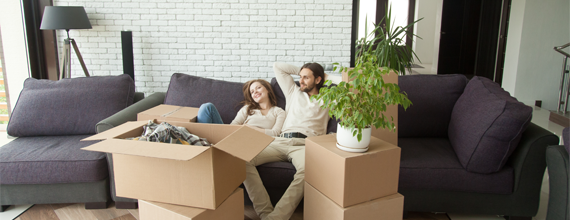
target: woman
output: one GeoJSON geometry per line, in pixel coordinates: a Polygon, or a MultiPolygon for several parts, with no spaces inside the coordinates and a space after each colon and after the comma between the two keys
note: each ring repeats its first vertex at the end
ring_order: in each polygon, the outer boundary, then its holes
{"type": "MultiPolygon", "coordinates": [[[[243,107],[240,109],[235,118],[231,123],[235,125],[246,125],[266,134],[272,136],[280,136],[282,126],[286,116],[286,114],[284,110],[277,106],[277,100],[271,86],[267,81],[261,79],[257,79],[246,82],[243,87],[244,101],[242,101],[243,107]]],[[[211,103],[204,103],[199,110],[197,120],[198,123],[210,123],[223,124],[222,120],[215,106],[211,103]]]]}

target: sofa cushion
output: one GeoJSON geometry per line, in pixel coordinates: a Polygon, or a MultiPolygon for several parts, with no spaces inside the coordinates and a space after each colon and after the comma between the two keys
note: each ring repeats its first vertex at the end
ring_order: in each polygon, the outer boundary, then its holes
{"type": "Polygon", "coordinates": [[[296,170],[292,163],[288,162],[271,162],[260,165],[256,167],[259,173],[263,183],[266,188],[287,188],[293,180],[296,170]]]}
{"type": "Polygon", "coordinates": [[[54,136],[24,137],[18,138],[5,145],[0,148],[0,184],[42,184],[94,182],[103,180],[108,177],[108,168],[105,153],[95,152],[82,150],[80,149],[97,142],[89,141],[79,141],[91,135],[74,135],[72,136],[54,136]]]}
{"type": "Polygon", "coordinates": [[[451,120],[449,126],[449,139],[461,163],[465,169],[472,172],[485,173],[492,173],[501,170],[501,169],[517,146],[522,134],[531,120],[532,114],[532,108],[518,101],[505,91],[496,83],[486,78],[480,77],[474,77],[467,85],[463,94],[456,103],[451,116],[451,120]]]}
{"type": "Polygon", "coordinates": [[[171,80],[165,97],[164,104],[192,107],[199,107],[203,104],[209,102],[213,103],[219,112],[224,123],[229,124],[235,117],[242,106],[240,102],[244,100],[242,89],[243,87],[243,83],[231,82],[211,79],[188,75],[186,74],[176,73],[171,76],[171,80]]]}
{"type": "Polygon", "coordinates": [[[40,80],[30,78],[25,80],[24,85],[11,116],[7,129],[8,134],[15,137],[56,135],[71,135],[96,134],[96,124],[100,121],[133,104],[135,90],[133,80],[126,73],[118,76],[99,76],[75,78],[66,78],[58,81],[40,80]]]}
{"type": "MultiPolygon", "coordinates": [[[[271,83],[272,87],[277,99],[278,106],[282,108],[283,109],[285,109],[286,103],[286,99],[282,90],[276,80],[276,78],[271,78],[271,83]]],[[[338,121],[334,118],[333,118],[328,122],[327,127],[327,134],[332,133],[336,133],[337,129],[337,125],[338,121]]],[[[298,87],[300,82],[296,81],[295,81],[298,87]]],[[[335,84],[330,85],[335,87],[335,84]]]]}
{"type": "Polygon", "coordinates": [[[406,92],[412,104],[406,111],[402,106],[398,106],[398,137],[447,137],[449,122],[451,117],[451,113],[456,102],[461,95],[467,83],[467,78],[463,75],[408,75],[398,77],[400,90],[406,92]]]}
{"type": "Polygon", "coordinates": [[[484,193],[509,194],[513,193],[514,177],[514,172],[513,168],[506,166],[499,172],[488,174],[484,174],[469,172],[465,170],[457,158],[449,140],[445,138],[398,138],[398,144],[401,149],[401,157],[399,183],[399,190],[431,190],[454,191],[484,193]]]}

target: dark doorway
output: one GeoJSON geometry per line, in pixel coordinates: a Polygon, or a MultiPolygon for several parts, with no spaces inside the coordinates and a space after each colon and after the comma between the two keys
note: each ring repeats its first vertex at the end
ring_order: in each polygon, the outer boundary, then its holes
{"type": "Polygon", "coordinates": [[[28,56],[30,63],[31,78],[57,80],[57,74],[59,71],[58,67],[57,44],[56,34],[54,30],[39,30],[43,13],[45,6],[52,6],[53,4],[52,0],[24,0],[22,3],[24,11],[24,15],[26,26],[28,52],[28,56]]]}
{"type": "Polygon", "coordinates": [[[506,31],[510,0],[444,0],[443,4],[440,43],[438,61],[438,74],[463,74],[470,78],[474,76],[480,76],[488,78],[500,83],[502,79],[503,56],[506,42],[506,31]]]}

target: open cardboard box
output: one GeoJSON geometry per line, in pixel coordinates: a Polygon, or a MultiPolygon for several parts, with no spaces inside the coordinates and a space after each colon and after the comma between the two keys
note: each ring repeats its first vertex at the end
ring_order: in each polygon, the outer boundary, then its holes
{"type": "Polygon", "coordinates": [[[373,137],[371,139],[368,151],[363,153],[353,153],[340,150],[336,146],[336,135],[325,135],[323,136],[310,137],[306,139],[305,160],[305,181],[313,186],[341,207],[347,207],[397,193],[398,189],[400,160],[401,148],[386,141],[373,137]]]}
{"type": "Polygon", "coordinates": [[[161,104],[157,106],[139,113],[137,115],[137,121],[144,121],[153,120],[155,119],[159,121],[166,121],[189,122],[196,122],[199,108],[187,107],[178,106],[161,104]]]}
{"type": "Polygon", "coordinates": [[[211,210],[185,206],[139,200],[139,214],[140,220],[155,220],[159,219],[180,220],[242,220],[244,216],[244,196],[243,189],[238,188],[215,210],[211,210]]]}
{"type": "Polygon", "coordinates": [[[81,149],[92,151],[113,153],[115,185],[117,196],[189,206],[208,209],[215,209],[246,179],[245,162],[251,160],[275,139],[274,138],[246,126],[192,123],[186,122],[168,122],[173,125],[185,127],[191,133],[207,139],[213,145],[209,147],[174,144],[127,140],[123,138],[141,136],[143,127],[148,121],[138,121],[134,122],[128,122],[99,134],[83,139],[84,141],[93,140],[105,140],[81,149]]]}
{"type": "Polygon", "coordinates": [[[352,206],[343,208],[331,200],[310,184],[305,181],[304,208],[304,220],[374,220],[378,219],[387,220],[401,220],[403,217],[403,211],[404,197],[400,194],[393,194],[370,201],[352,206]]]}

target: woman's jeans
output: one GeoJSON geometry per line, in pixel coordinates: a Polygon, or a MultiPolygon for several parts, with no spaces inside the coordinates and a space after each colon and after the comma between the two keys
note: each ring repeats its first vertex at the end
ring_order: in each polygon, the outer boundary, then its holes
{"type": "Polygon", "coordinates": [[[211,103],[205,103],[200,106],[197,117],[197,122],[200,123],[208,123],[219,124],[223,124],[222,118],[221,117],[218,111],[215,106],[211,103]]]}

